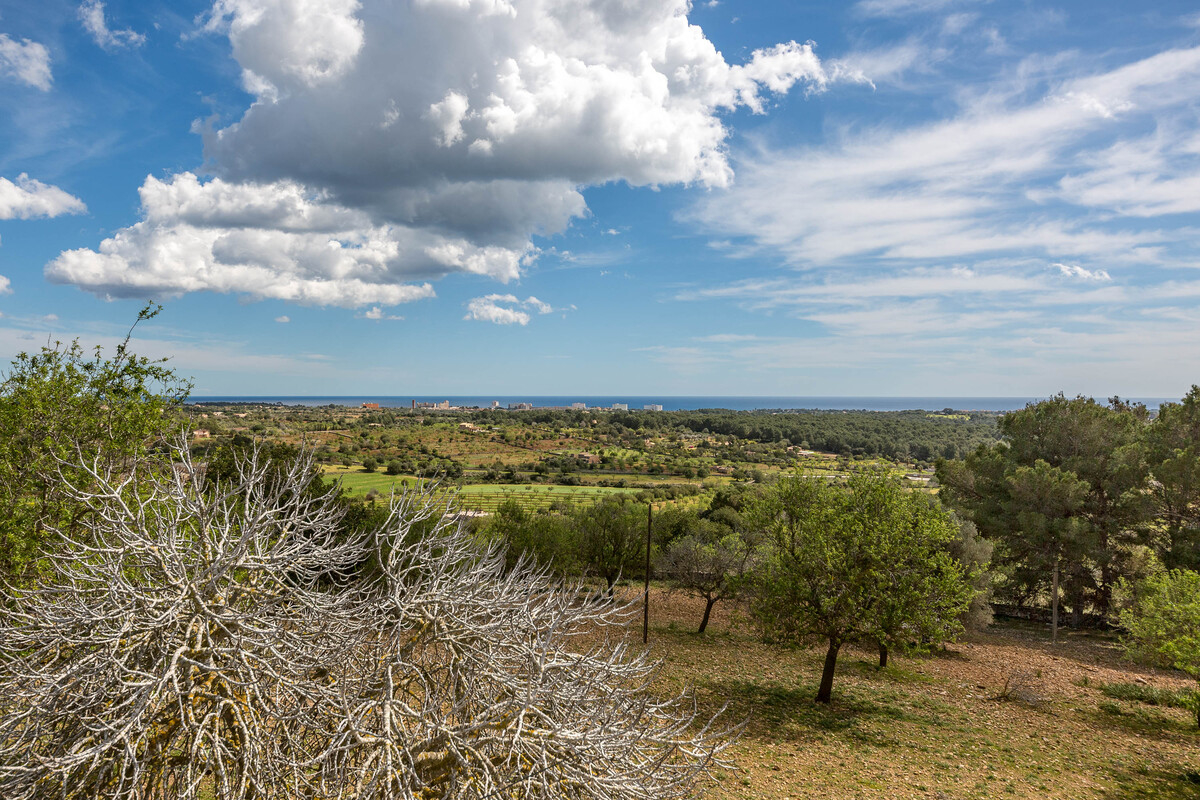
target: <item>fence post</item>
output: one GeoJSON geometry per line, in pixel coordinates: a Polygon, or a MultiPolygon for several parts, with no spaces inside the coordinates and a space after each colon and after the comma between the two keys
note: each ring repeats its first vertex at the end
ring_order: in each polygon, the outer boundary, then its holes
{"type": "Polygon", "coordinates": [[[644,596],[643,644],[648,644],[649,600],[651,548],[652,513],[652,503],[648,503],[647,508],[647,523],[646,546],[645,571],[644,596]]]}

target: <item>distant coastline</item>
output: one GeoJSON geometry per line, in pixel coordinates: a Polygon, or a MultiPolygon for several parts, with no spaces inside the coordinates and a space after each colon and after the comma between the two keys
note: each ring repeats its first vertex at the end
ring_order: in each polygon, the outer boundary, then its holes
{"type": "MultiPolygon", "coordinates": [[[[616,404],[626,404],[631,411],[641,411],[643,406],[660,405],[664,411],[715,409],[739,411],[765,410],[872,411],[941,410],[949,408],[958,411],[1005,412],[1022,408],[1046,397],[906,397],[803,396],[798,397],[703,396],[569,395],[558,396],[516,395],[477,395],[471,396],[427,395],[365,396],[192,396],[188,403],[255,403],[313,407],[327,405],[358,407],[365,403],[378,403],[381,408],[409,408],[412,404],[449,402],[450,406],[462,408],[489,408],[495,400],[505,410],[510,404],[527,403],[536,408],[570,408],[573,404],[582,403],[589,408],[610,409],[616,404]]],[[[1126,398],[1155,410],[1163,402],[1177,402],[1179,398],[1126,398]]]]}

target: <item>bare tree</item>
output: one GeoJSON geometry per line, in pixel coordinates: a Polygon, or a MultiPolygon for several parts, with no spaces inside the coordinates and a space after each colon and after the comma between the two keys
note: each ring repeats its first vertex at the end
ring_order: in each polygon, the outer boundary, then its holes
{"type": "Polygon", "coordinates": [[[210,486],[181,444],[176,470],[153,470],[143,463],[121,476],[94,467],[78,499],[90,505],[87,536],[39,588],[15,590],[0,612],[0,794],[6,798],[85,798],[263,800],[278,798],[669,798],[690,796],[731,735],[699,722],[688,698],[659,702],[647,691],[654,665],[606,636],[636,612],[626,605],[583,603],[584,590],[559,585],[525,565],[506,572],[500,550],[479,544],[427,494],[400,494],[384,527],[362,535],[343,533],[332,497],[307,493],[309,463],[300,461],[271,479],[258,452],[242,463],[232,484],[210,486]]]}

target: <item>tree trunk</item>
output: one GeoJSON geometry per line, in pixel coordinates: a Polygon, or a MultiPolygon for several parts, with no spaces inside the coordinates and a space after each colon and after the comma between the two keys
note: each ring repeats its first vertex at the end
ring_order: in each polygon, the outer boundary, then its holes
{"type": "Polygon", "coordinates": [[[883,640],[878,643],[879,653],[879,668],[882,669],[887,667],[889,651],[888,646],[883,640]]]}
{"type": "Polygon", "coordinates": [[[1053,572],[1052,589],[1052,613],[1051,617],[1052,633],[1052,643],[1057,643],[1058,635],[1059,588],[1059,564],[1056,558],[1053,572]]]}
{"type": "Polygon", "coordinates": [[[698,634],[703,634],[705,631],[710,619],[711,611],[717,600],[717,597],[707,598],[706,607],[698,630],[698,634]]]}
{"type": "Polygon", "coordinates": [[[831,639],[827,651],[819,690],[816,698],[817,702],[828,704],[831,700],[832,687],[839,648],[841,644],[831,639]]]}

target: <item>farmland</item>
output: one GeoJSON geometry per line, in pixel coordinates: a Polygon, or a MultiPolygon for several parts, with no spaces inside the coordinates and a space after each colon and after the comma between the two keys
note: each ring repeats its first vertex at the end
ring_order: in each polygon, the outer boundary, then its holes
{"type": "Polygon", "coordinates": [[[737,416],[696,416],[693,412],[597,413],[569,412],[420,412],[332,407],[316,408],[252,405],[196,405],[187,407],[194,433],[193,449],[204,453],[231,441],[263,440],[311,450],[328,479],[337,480],[350,496],[369,498],[434,477],[444,489],[457,489],[461,508],[487,512],[509,499],[530,510],[593,503],[607,495],[651,491],[655,500],[694,503],[723,486],[768,481],[779,474],[796,473],[829,478],[869,467],[912,478],[912,486],[927,486],[932,473],[929,460],[887,457],[863,444],[860,452],[818,452],[781,434],[802,419],[814,438],[835,439],[850,430],[890,436],[924,436],[933,438],[904,444],[906,451],[929,451],[960,447],[939,441],[988,441],[994,434],[994,420],[976,415],[875,414],[861,411],[849,415],[760,413],[737,416]],[[723,430],[715,434],[705,423],[723,430]]]}

